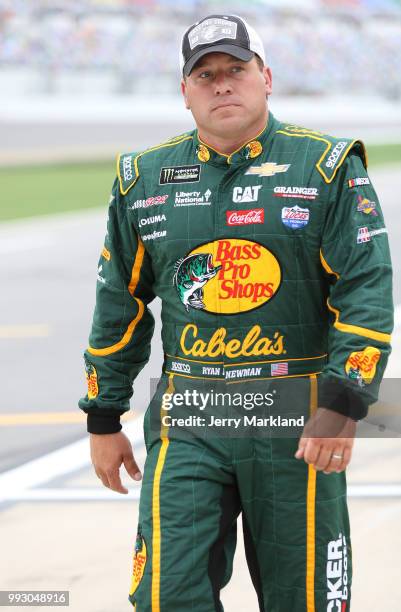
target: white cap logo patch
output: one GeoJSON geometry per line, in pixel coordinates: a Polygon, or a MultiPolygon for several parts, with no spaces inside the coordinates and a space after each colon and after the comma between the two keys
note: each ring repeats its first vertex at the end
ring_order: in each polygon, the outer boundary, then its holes
{"type": "Polygon", "coordinates": [[[190,32],[188,37],[191,50],[195,48],[196,46],[209,43],[209,44],[223,39],[231,39],[235,40],[237,35],[237,23],[231,21],[214,18],[204,21],[196,27],[190,32]]]}

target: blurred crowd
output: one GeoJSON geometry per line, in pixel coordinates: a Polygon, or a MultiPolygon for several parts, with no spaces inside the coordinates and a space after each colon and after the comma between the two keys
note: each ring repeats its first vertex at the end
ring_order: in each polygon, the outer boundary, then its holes
{"type": "Polygon", "coordinates": [[[250,0],[246,1],[200,0],[0,0],[0,88],[18,88],[24,92],[77,93],[86,91],[152,95],[175,93],[178,85],[178,50],[182,33],[189,24],[208,13],[236,12],[255,25],[264,40],[269,64],[273,68],[275,92],[288,95],[319,95],[330,93],[371,91],[390,99],[401,99],[401,0],[250,0]]]}

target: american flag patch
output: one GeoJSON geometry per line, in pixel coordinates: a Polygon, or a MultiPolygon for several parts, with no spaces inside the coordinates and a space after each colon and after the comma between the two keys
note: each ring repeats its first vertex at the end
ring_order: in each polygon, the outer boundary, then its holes
{"type": "Polygon", "coordinates": [[[360,227],[362,228],[358,228],[357,241],[358,244],[368,242],[371,240],[371,235],[369,230],[368,227],[360,227]]]}
{"type": "Polygon", "coordinates": [[[288,362],[285,362],[281,363],[271,364],[271,374],[272,376],[276,376],[287,375],[288,373],[288,362]]]}

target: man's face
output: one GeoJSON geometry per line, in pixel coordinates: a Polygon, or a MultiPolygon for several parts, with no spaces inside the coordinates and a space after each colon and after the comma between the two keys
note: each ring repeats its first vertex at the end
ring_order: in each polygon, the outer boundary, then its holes
{"type": "Polygon", "coordinates": [[[191,110],[198,128],[205,133],[223,137],[228,134],[235,136],[258,124],[266,115],[266,97],[272,92],[272,77],[270,69],[266,67],[261,70],[255,57],[247,63],[227,54],[214,52],[203,56],[195,66],[189,76],[181,82],[181,88],[187,108],[191,110]]]}

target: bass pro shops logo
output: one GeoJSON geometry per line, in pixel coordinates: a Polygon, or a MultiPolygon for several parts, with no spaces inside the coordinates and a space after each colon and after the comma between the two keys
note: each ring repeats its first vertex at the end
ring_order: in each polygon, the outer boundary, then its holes
{"type": "Polygon", "coordinates": [[[146,544],[141,532],[141,528],[139,525],[136,539],[134,555],[133,566],[133,572],[130,593],[131,597],[135,593],[140,583],[144,573],[147,559],[147,549],[146,544]]]}
{"type": "Polygon", "coordinates": [[[88,400],[95,399],[98,395],[98,382],[97,373],[95,368],[89,361],[85,360],[85,374],[87,382],[88,390],[88,400]]]}
{"type": "Polygon", "coordinates": [[[274,254],[263,245],[246,239],[232,239],[226,238],[200,245],[176,263],[173,283],[176,288],[180,300],[188,312],[190,307],[218,314],[235,314],[254,310],[269,301],[278,292],[282,279],[281,266],[274,254]]]}
{"type": "Polygon", "coordinates": [[[352,352],[349,356],[345,365],[346,374],[351,379],[357,382],[358,385],[362,387],[372,382],[376,373],[376,368],[381,356],[381,351],[374,347],[368,346],[362,351],[352,352]]]}
{"type": "Polygon", "coordinates": [[[327,551],[327,571],[326,575],[327,581],[327,612],[346,612],[347,608],[348,594],[348,563],[347,544],[345,536],[340,533],[337,540],[329,541],[327,551]]]}

